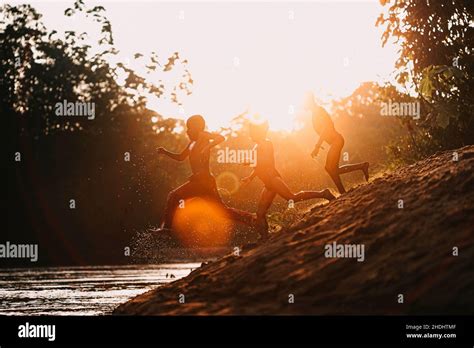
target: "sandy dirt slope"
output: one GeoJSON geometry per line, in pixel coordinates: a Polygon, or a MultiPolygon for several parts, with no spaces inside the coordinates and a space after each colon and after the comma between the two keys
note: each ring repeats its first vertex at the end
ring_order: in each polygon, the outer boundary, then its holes
{"type": "Polygon", "coordinates": [[[474,145],[457,150],[460,161],[453,162],[453,151],[444,152],[376,179],[369,183],[355,188],[331,203],[316,207],[289,230],[277,234],[265,245],[244,249],[240,256],[229,255],[192,272],[189,276],[139,296],[118,307],[113,314],[166,315],[301,314],[474,314],[474,145]],[[363,244],[365,248],[365,262],[359,262],[355,259],[329,258],[324,257],[324,245],[334,241],[340,243],[363,244]],[[178,303],[179,294],[185,294],[185,304],[178,303]],[[398,294],[404,294],[404,304],[398,303],[398,294]],[[398,199],[403,199],[404,209],[398,209],[398,199]],[[459,256],[453,256],[453,247],[459,247],[459,256]],[[294,303],[289,303],[289,294],[294,294],[294,303]]]}

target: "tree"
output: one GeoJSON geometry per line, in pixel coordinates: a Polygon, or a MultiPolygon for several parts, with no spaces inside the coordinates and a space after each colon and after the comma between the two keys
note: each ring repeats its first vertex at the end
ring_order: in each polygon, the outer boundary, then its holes
{"type": "MultiPolygon", "coordinates": [[[[113,41],[112,26],[104,14],[105,10],[101,5],[88,9],[81,0],[77,0],[73,7],[65,10],[66,17],[82,14],[101,26],[102,35],[97,42],[97,53],[93,54],[88,40],[88,34],[66,31],[63,38],[56,30],[48,30],[41,21],[41,16],[31,5],[21,5],[17,6],[3,5],[0,10],[3,19],[0,23],[0,44],[2,48],[0,52],[0,100],[2,109],[8,115],[10,124],[20,127],[11,133],[16,135],[23,131],[30,131],[35,138],[55,132],[80,130],[85,129],[100,132],[122,119],[120,116],[131,112],[139,113],[145,110],[146,95],[162,97],[166,89],[164,84],[154,85],[121,62],[111,65],[110,58],[118,53],[113,41]],[[67,120],[55,117],[54,110],[55,104],[64,100],[71,102],[94,102],[96,112],[96,121],[92,122],[76,119],[67,120]],[[126,83],[120,85],[117,81],[120,75],[126,83]]],[[[177,81],[170,94],[176,101],[176,89],[182,89],[190,93],[190,86],[193,82],[187,69],[182,81],[177,81]]],[[[187,60],[180,60],[177,51],[160,72],[165,73],[178,63],[185,65],[187,60]]],[[[153,54],[147,66],[149,70],[161,65],[153,54]]]]}
{"type": "Polygon", "coordinates": [[[149,82],[148,75],[142,76],[118,60],[112,32],[112,25],[105,16],[105,9],[100,6],[88,8],[79,0],[70,8],[65,10],[65,16],[84,16],[100,27],[101,34],[96,42],[85,33],[66,31],[62,33],[46,28],[39,13],[30,5],[0,6],[0,109],[8,139],[7,194],[7,240],[35,240],[47,250],[56,250],[44,256],[41,262],[71,263],[92,262],[123,262],[123,245],[127,243],[135,227],[159,220],[158,210],[166,198],[164,191],[159,197],[157,192],[167,186],[171,186],[184,175],[181,168],[171,167],[164,171],[157,171],[156,148],[159,142],[182,143],[185,136],[172,131],[183,122],[163,118],[155,112],[146,109],[147,96],[161,97],[168,96],[178,102],[178,90],[189,94],[192,81],[185,61],[175,52],[166,62],[160,62],[155,54],[145,57],[137,53],[134,57],[157,74],[165,74],[179,66],[184,68],[184,74],[170,85],[159,82],[155,85],[149,82]],[[94,103],[95,119],[89,120],[85,117],[56,117],[55,105],[64,101],[94,103]],[[77,209],[71,211],[66,203],[72,198],[77,202],[77,209]],[[11,160],[16,153],[21,153],[21,163],[11,160]],[[100,253],[90,253],[90,250],[102,250],[104,245],[110,246],[100,253]]]}
{"type": "Polygon", "coordinates": [[[474,139],[474,120],[473,115],[474,107],[473,62],[474,32],[473,17],[474,3],[469,0],[454,0],[444,1],[422,0],[381,0],[382,5],[389,7],[387,13],[382,13],[375,24],[385,26],[382,40],[384,45],[391,37],[401,46],[395,68],[398,83],[403,87],[405,94],[413,94],[422,106],[423,118],[417,121],[405,122],[407,126],[412,128],[417,146],[405,149],[409,156],[415,159],[428,155],[439,150],[460,147],[472,143],[474,139]]]}

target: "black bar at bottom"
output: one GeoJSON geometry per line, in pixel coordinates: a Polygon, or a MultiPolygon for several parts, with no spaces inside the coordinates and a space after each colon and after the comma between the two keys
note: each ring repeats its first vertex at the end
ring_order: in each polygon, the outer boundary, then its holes
{"type": "Polygon", "coordinates": [[[125,344],[133,346],[147,344],[220,344],[303,344],[403,344],[416,345],[473,346],[474,342],[473,316],[299,316],[205,317],[142,317],[120,316],[86,317],[10,317],[2,316],[0,320],[0,347],[7,348],[12,345],[65,344],[125,344]],[[19,337],[20,326],[27,323],[30,330],[32,325],[55,325],[55,337],[53,342],[45,338],[19,337]]]}

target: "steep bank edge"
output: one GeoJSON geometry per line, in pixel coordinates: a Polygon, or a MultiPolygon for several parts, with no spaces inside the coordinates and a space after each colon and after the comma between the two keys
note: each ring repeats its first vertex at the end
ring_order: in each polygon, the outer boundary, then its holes
{"type": "Polygon", "coordinates": [[[473,235],[474,217],[474,145],[458,149],[459,161],[453,161],[453,150],[439,153],[415,164],[385,175],[366,185],[357,187],[328,205],[317,206],[292,228],[273,237],[267,244],[248,250],[243,250],[240,256],[229,255],[192,272],[189,276],[136,297],[116,309],[113,314],[165,315],[184,314],[188,315],[225,314],[472,314],[474,307],[474,273],[471,266],[474,255],[473,235]],[[365,260],[359,263],[354,259],[328,258],[324,257],[324,245],[333,242],[365,245],[365,260]],[[185,296],[185,304],[178,303],[180,293],[185,296]],[[459,256],[453,256],[453,247],[459,248],[459,256]],[[399,295],[403,295],[404,303],[398,303],[399,295]],[[399,200],[403,200],[403,209],[399,209],[399,200]],[[295,303],[288,303],[292,294],[295,303]]]}

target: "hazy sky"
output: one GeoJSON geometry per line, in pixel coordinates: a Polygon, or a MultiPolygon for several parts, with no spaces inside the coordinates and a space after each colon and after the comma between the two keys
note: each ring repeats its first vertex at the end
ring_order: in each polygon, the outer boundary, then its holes
{"type": "MultiPolygon", "coordinates": [[[[311,90],[324,101],[348,95],[363,81],[388,79],[394,66],[396,47],[391,45],[382,48],[380,39],[382,28],[375,28],[375,20],[383,9],[377,1],[319,1],[293,2],[271,1],[260,2],[140,1],[110,1],[86,2],[88,6],[99,4],[104,6],[111,21],[116,45],[123,57],[131,57],[136,52],[156,51],[163,62],[176,50],[189,61],[188,67],[194,80],[193,94],[183,99],[184,116],[196,113],[202,114],[208,119],[211,129],[224,125],[233,117],[247,109],[252,113],[258,113],[270,120],[273,129],[291,128],[293,123],[292,106],[297,112],[306,91],[311,90]]],[[[49,28],[66,30],[73,28],[88,30],[96,25],[79,18],[73,21],[63,16],[64,9],[73,2],[45,1],[33,1],[34,5],[44,16],[44,21],[49,28]]],[[[180,117],[179,107],[168,100],[160,100],[149,103],[153,109],[166,116],[180,117]]]]}

